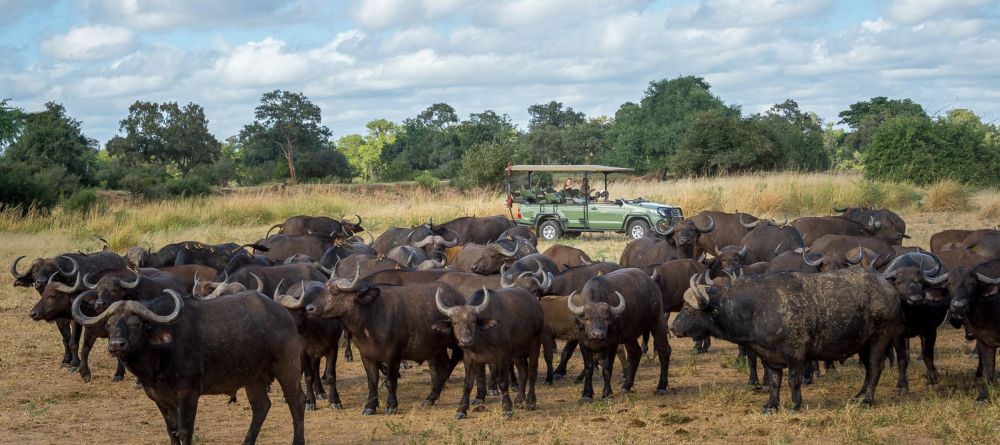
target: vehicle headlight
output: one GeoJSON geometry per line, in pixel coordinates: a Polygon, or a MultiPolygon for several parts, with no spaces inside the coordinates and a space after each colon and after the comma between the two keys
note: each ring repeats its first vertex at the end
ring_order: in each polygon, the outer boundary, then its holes
{"type": "Polygon", "coordinates": [[[681,217],[682,215],[681,210],[678,208],[673,208],[671,211],[671,216],[676,217],[681,217]]]}
{"type": "Polygon", "coordinates": [[[657,208],[657,214],[662,217],[666,218],[671,216],[670,213],[670,209],[663,207],[659,207],[661,208],[657,208]]]}

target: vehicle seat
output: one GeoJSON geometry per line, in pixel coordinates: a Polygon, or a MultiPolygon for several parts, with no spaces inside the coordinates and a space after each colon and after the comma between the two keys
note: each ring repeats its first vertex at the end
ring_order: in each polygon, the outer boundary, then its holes
{"type": "Polygon", "coordinates": [[[548,192],[545,194],[546,200],[549,204],[562,204],[563,200],[562,196],[558,192],[552,191],[554,192],[548,192]]]}
{"type": "Polygon", "coordinates": [[[532,203],[536,202],[536,197],[534,193],[530,190],[525,189],[520,191],[520,199],[525,203],[532,203]]]}

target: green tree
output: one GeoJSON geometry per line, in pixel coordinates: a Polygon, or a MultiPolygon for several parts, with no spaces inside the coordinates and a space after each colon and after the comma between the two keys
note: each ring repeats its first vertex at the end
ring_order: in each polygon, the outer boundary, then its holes
{"type": "Polygon", "coordinates": [[[459,172],[454,181],[455,186],[463,190],[474,188],[499,188],[504,181],[507,162],[514,160],[514,151],[509,143],[485,143],[473,147],[466,151],[462,157],[459,172]]]}
{"type": "Polygon", "coordinates": [[[301,93],[295,93],[287,91],[275,90],[262,95],[260,103],[255,109],[255,121],[243,128],[240,134],[241,143],[247,148],[246,162],[262,162],[273,161],[279,152],[286,164],[290,183],[297,183],[295,160],[297,151],[320,150],[326,146],[330,133],[329,129],[321,125],[321,109],[301,93]]]}
{"type": "Polygon", "coordinates": [[[856,151],[864,151],[878,128],[889,119],[899,116],[912,116],[924,118],[928,117],[922,106],[907,98],[901,99],[892,99],[882,96],[878,96],[865,101],[856,102],[847,109],[839,113],[840,119],[838,123],[847,125],[853,130],[846,139],[846,143],[856,151]]]}
{"type": "Polygon", "coordinates": [[[175,102],[158,103],[137,101],[129,107],[129,115],[120,122],[120,131],[124,132],[124,136],[114,136],[106,145],[107,150],[111,155],[127,157],[130,161],[147,162],[165,168],[174,168],[185,177],[195,166],[214,163],[220,156],[220,144],[208,129],[208,121],[201,106],[190,102],[182,108],[175,102]]]}
{"type": "Polygon", "coordinates": [[[535,104],[528,107],[528,112],[530,117],[529,124],[529,130],[542,126],[549,126],[559,128],[581,124],[585,122],[586,116],[581,112],[576,112],[570,107],[563,108],[563,103],[551,100],[548,104],[535,104]]]}
{"type": "Polygon", "coordinates": [[[17,140],[23,128],[25,115],[23,111],[19,108],[8,105],[9,99],[4,99],[0,101],[0,154],[1,156],[6,148],[17,140]]]}
{"type": "Polygon", "coordinates": [[[685,133],[683,140],[671,163],[672,170],[677,174],[690,175],[709,175],[737,173],[751,171],[773,170],[780,166],[781,160],[779,149],[768,137],[760,122],[755,120],[745,120],[732,116],[727,112],[715,110],[701,112],[696,115],[685,133]]]}
{"type": "Polygon", "coordinates": [[[687,76],[651,82],[639,104],[629,103],[623,104],[616,114],[610,136],[612,152],[607,154],[604,158],[616,161],[616,165],[630,166],[644,170],[666,170],[668,160],[679,148],[686,131],[697,113],[705,111],[713,111],[724,116],[737,117],[741,114],[739,107],[726,106],[719,97],[712,94],[710,84],[701,77],[687,76]]]}
{"type": "Polygon", "coordinates": [[[342,137],[336,144],[338,150],[343,154],[354,171],[365,181],[372,181],[379,177],[382,167],[382,152],[384,148],[393,144],[400,127],[393,122],[383,119],[378,119],[369,122],[365,125],[369,132],[364,136],[354,134],[342,137]]]}
{"type": "Polygon", "coordinates": [[[48,184],[61,193],[79,185],[89,186],[94,184],[96,157],[96,142],[83,134],[80,122],[67,115],[64,107],[54,102],[48,102],[43,111],[27,113],[24,118],[23,128],[18,139],[4,151],[4,157],[10,160],[24,163],[37,175],[44,175],[49,180],[48,184]]]}
{"type": "Polygon", "coordinates": [[[801,110],[795,100],[788,99],[784,102],[773,106],[764,113],[752,116],[751,120],[755,121],[775,145],[781,158],[778,167],[783,169],[817,171],[828,169],[830,165],[830,155],[824,148],[823,133],[820,120],[814,113],[807,113],[801,110]]]}

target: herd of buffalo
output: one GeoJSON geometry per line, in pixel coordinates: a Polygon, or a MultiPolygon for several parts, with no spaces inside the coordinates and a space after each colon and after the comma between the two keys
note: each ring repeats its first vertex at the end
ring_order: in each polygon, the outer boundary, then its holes
{"type": "Polygon", "coordinates": [[[871,405],[885,361],[895,359],[899,375],[897,390],[906,391],[909,338],[919,337],[928,384],[937,389],[934,349],[938,328],[947,321],[977,343],[979,388],[977,402],[986,403],[996,374],[995,359],[1000,340],[1000,230],[948,230],[931,236],[929,250],[901,246],[907,229],[901,217],[886,209],[842,208],[835,216],[805,217],[782,224],[743,213],[704,212],[678,223],[665,233],[628,242],[619,262],[596,261],[577,248],[555,244],[539,254],[534,232],[501,216],[460,218],[444,223],[389,229],[369,242],[360,237],[362,220],[296,216],[271,228],[266,237],[252,244],[208,245],[192,241],[166,245],[155,251],[134,247],[125,252],[66,253],[34,260],[21,272],[23,255],[10,266],[16,286],[33,287],[41,296],[28,315],[57,324],[65,350],[61,364],[90,382],[89,354],[97,338],[107,338],[109,353],[119,361],[113,381],[121,381],[127,369],[161,412],[172,443],[190,444],[200,395],[230,395],[244,388],[253,416],[244,443],[254,443],[270,406],[271,382],[278,381],[294,422],[293,444],[304,443],[303,416],[325,398],[333,408],[343,408],[337,387],[338,348],[345,343],[345,359],[351,360],[351,343],[359,350],[367,379],[366,416],[378,411],[380,377],[385,376],[384,414],[396,413],[399,368],[427,362],[432,384],[423,406],[434,405],[454,368],[462,361],[466,378],[455,418],[467,417],[469,406],[484,403],[487,395],[502,396],[502,412],[509,416],[515,404],[529,411],[535,409],[539,354],[545,360],[545,383],[563,377],[577,347],[583,356],[582,398],[593,400],[593,372],[600,366],[603,398],[612,395],[612,372],[618,358],[623,375],[620,392],[630,392],[650,337],[659,362],[658,395],[667,394],[671,335],[692,338],[698,351],[706,351],[712,337],[736,343],[749,361],[749,384],[760,386],[756,363],[761,361],[770,395],[763,412],[777,411],[782,375],[787,368],[793,410],[801,406],[801,384],[810,382],[819,371],[856,354],[866,371],[858,402],[871,405]],[[557,339],[564,341],[558,366],[552,368],[557,339]],[[680,313],[668,327],[669,312],[680,313]]]}

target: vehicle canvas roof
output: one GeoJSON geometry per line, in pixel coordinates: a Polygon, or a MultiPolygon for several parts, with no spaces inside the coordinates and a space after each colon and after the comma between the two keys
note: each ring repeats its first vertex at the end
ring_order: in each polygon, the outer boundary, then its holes
{"type": "Polygon", "coordinates": [[[513,172],[598,172],[602,173],[625,172],[630,172],[635,171],[630,168],[626,168],[597,165],[512,165],[509,169],[513,172]]]}

